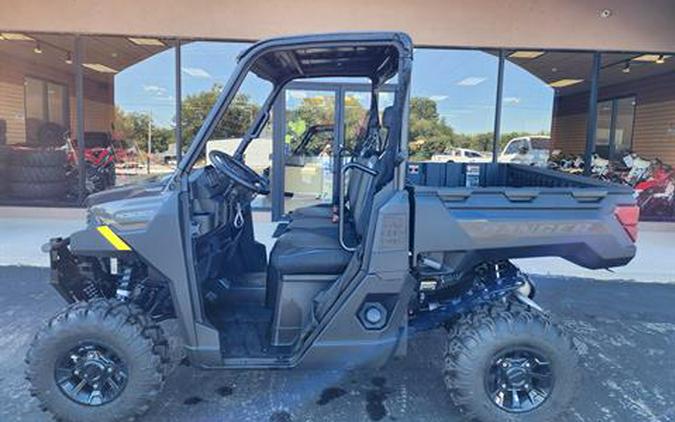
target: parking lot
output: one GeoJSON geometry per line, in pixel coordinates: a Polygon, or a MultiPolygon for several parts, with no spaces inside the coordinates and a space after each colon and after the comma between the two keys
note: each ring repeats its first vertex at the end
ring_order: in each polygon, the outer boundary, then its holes
{"type": "MultiPolygon", "coordinates": [[[[213,420],[250,421],[453,421],[462,420],[447,400],[440,371],[445,332],[439,330],[422,335],[411,342],[408,356],[379,370],[364,370],[347,373],[324,371],[200,371],[182,364],[168,381],[164,393],[146,417],[147,421],[213,420]]],[[[675,356],[672,352],[675,345],[675,285],[637,283],[554,277],[534,277],[538,287],[538,301],[555,314],[573,335],[581,356],[583,379],[576,404],[567,417],[569,421],[675,421],[675,356]]],[[[29,395],[23,376],[23,358],[29,342],[37,328],[64,304],[47,283],[49,272],[46,268],[7,266],[0,268],[0,366],[0,421],[38,421],[49,420],[29,395]]]]}

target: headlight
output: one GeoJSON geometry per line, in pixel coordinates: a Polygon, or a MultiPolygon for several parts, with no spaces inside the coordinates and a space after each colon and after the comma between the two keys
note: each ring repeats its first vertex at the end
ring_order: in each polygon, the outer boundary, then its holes
{"type": "Polygon", "coordinates": [[[86,224],[88,228],[92,228],[96,226],[100,225],[100,222],[96,215],[92,210],[91,208],[87,208],[86,213],[86,224]]]}

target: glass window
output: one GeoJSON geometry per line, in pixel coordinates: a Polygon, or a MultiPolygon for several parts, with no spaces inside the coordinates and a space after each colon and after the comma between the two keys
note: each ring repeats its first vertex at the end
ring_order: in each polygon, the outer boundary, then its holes
{"type": "Polygon", "coordinates": [[[603,151],[604,155],[606,155],[609,147],[609,129],[611,125],[612,115],[612,101],[603,101],[598,103],[598,123],[595,144],[599,149],[603,151]]]}
{"type": "Polygon", "coordinates": [[[117,184],[131,183],[148,174],[165,174],[173,171],[176,160],[175,121],[176,100],[175,92],[175,49],[172,40],[152,38],[100,37],[87,37],[84,54],[84,63],[94,63],[93,67],[85,67],[85,143],[91,145],[96,138],[111,139],[116,149],[117,184]],[[97,62],[113,70],[94,66],[97,62]]]}
{"type": "Polygon", "coordinates": [[[420,48],[415,51],[415,65],[413,69],[410,109],[409,136],[409,149],[411,160],[430,160],[435,155],[447,155],[454,148],[468,148],[479,152],[490,151],[492,143],[495,113],[495,100],[498,59],[495,53],[487,51],[431,49],[420,48]]]}
{"type": "Polygon", "coordinates": [[[585,146],[586,114],[592,54],[586,53],[546,51],[513,50],[505,52],[505,60],[500,147],[504,148],[510,140],[524,137],[528,140],[504,152],[498,161],[541,166],[548,166],[551,159],[557,160],[559,156],[550,157],[555,150],[561,150],[565,155],[582,153],[585,146]],[[529,151],[525,154],[519,153],[522,147],[527,147],[529,151]]]}
{"type": "MultiPolygon", "coordinates": [[[[182,91],[182,116],[183,150],[187,149],[200,128],[236,66],[237,55],[250,45],[246,43],[195,41],[181,47],[182,61],[181,73],[182,91]]],[[[217,148],[229,153],[234,152],[272,89],[272,84],[250,72],[245,78],[237,93],[207,143],[207,152],[212,148],[217,148]]],[[[245,152],[244,157],[247,164],[259,171],[269,167],[272,148],[271,117],[260,134],[259,139],[253,140],[245,152]]],[[[196,165],[200,166],[206,163],[206,157],[204,153],[196,165]]]]}
{"type": "Polygon", "coordinates": [[[289,151],[296,151],[300,155],[316,155],[325,149],[332,142],[332,133],[319,133],[322,126],[330,127],[334,126],[335,106],[335,93],[331,91],[319,91],[296,89],[287,89],[286,94],[286,103],[287,107],[286,118],[286,142],[289,151]]]}
{"type": "Polygon", "coordinates": [[[618,99],[613,103],[616,110],[614,126],[614,152],[621,153],[632,149],[633,128],[635,111],[636,100],[635,97],[630,97],[626,98],[618,99]]]}
{"type": "MultiPolygon", "coordinates": [[[[184,149],[185,151],[198,131],[211,108],[214,104],[236,66],[236,59],[238,54],[250,45],[246,43],[214,42],[207,41],[197,41],[186,44],[181,47],[182,118],[182,130],[184,141],[184,149]]],[[[231,132],[233,127],[226,130],[231,132]]]]}
{"type": "Polygon", "coordinates": [[[24,92],[25,98],[26,122],[26,139],[28,143],[37,144],[53,141],[40,138],[45,123],[55,123],[67,129],[68,121],[66,114],[67,110],[67,90],[65,85],[49,82],[35,78],[27,77],[24,83],[25,88],[24,92]]]}
{"type": "Polygon", "coordinates": [[[531,148],[537,150],[550,150],[551,145],[551,141],[550,138],[546,137],[531,137],[530,140],[531,148]]]}
{"type": "Polygon", "coordinates": [[[356,144],[357,139],[359,139],[365,131],[368,123],[367,119],[371,96],[370,92],[365,91],[361,92],[349,91],[345,93],[344,103],[345,101],[345,113],[344,120],[345,128],[344,141],[345,145],[349,150],[353,150],[356,144]]]}
{"type": "Polygon", "coordinates": [[[632,148],[633,127],[635,106],[635,97],[627,97],[623,98],[607,100],[598,103],[597,118],[597,128],[596,153],[603,158],[616,158],[632,148]]]}
{"type": "MultiPolygon", "coordinates": [[[[207,155],[213,149],[221,150],[231,155],[235,153],[243,138],[254,122],[257,115],[273,88],[272,84],[252,73],[248,73],[207,142],[206,150],[196,165],[201,166],[208,162],[207,155]]],[[[270,167],[272,150],[271,119],[266,124],[257,139],[253,139],[244,152],[244,162],[257,172],[262,173],[270,167]]],[[[183,113],[194,116],[203,105],[200,100],[202,94],[195,94],[186,98],[183,113]]],[[[200,127],[203,122],[195,119],[192,123],[200,127]]],[[[204,118],[211,109],[203,108],[204,118]]]]}
{"type": "Polygon", "coordinates": [[[25,85],[25,94],[26,118],[39,120],[42,122],[50,122],[58,124],[65,127],[67,123],[66,115],[67,105],[67,91],[65,85],[48,82],[33,78],[26,78],[25,85]]]}
{"type": "Polygon", "coordinates": [[[47,118],[46,113],[46,109],[44,101],[44,85],[43,81],[32,78],[26,78],[25,85],[25,97],[26,117],[29,119],[36,119],[44,122],[47,118]]]}
{"type": "MultiPolygon", "coordinates": [[[[370,107],[371,95],[370,91],[346,91],[344,100],[345,106],[345,128],[344,141],[345,145],[348,149],[353,150],[359,137],[363,135],[367,127],[367,120],[368,112],[370,107]]],[[[393,92],[385,91],[379,93],[378,100],[378,108],[380,115],[380,122],[382,122],[382,112],[388,107],[393,105],[394,97],[393,92]]]]}
{"type": "Polygon", "coordinates": [[[50,122],[56,123],[62,126],[67,126],[66,118],[67,100],[66,87],[63,85],[52,83],[46,83],[47,91],[47,109],[50,122]]]}
{"type": "Polygon", "coordinates": [[[524,141],[522,140],[512,140],[507,146],[504,153],[509,155],[514,154],[518,154],[520,151],[525,145],[524,141]]]}

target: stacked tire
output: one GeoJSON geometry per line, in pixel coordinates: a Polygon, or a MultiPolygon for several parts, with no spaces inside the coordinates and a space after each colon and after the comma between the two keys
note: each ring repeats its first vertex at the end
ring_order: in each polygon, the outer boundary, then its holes
{"type": "Polygon", "coordinates": [[[1,144],[0,145],[0,197],[4,197],[6,195],[8,188],[8,177],[9,155],[9,151],[7,147],[1,144]]]}
{"type": "Polygon", "coordinates": [[[4,119],[0,119],[0,198],[6,194],[7,188],[8,171],[7,171],[9,159],[8,155],[8,151],[6,145],[6,122],[4,119]]]}
{"type": "Polygon", "coordinates": [[[16,198],[27,199],[43,199],[47,200],[64,199],[67,191],[66,175],[67,155],[65,151],[61,149],[22,147],[15,147],[11,149],[8,171],[9,175],[9,190],[11,195],[16,198]]]}

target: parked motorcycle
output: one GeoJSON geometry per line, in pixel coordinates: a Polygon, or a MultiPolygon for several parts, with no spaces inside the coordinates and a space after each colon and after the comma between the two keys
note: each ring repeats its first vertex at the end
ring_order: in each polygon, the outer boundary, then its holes
{"type": "MultiPolygon", "coordinates": [[[[662,219],[675,217],[675,174],[671,166],[667,165],[657,158],[652,160],[646,159],[634,153],[627,151],[619,158],[615,160],[607,160],[594,153],[591,168],[591,177],[610,182],[628,185],[635,189],[638,204],[641,209],[641,217],[662,219]]],[[[571,154],[564,154],[560,151],[553,151],[549,163],[549,168],[573,174],[582,174],[584,166],[583,156],[571,154]]]]}
{"type": "MultiPolygon", "coordinates": [[[[115,186],[116,182],[116,151],[111,141],[106,145],[87,148],[85,143],[84,155],[85,173],[85,196],[108,189],[115,186]]],[[[67,133],[66,143],[68,150],[68,161],[69,167],[67,173],[67,177],[69,181],[69,194],[74,197],[78,196],[79,190],[79,158],[77,141],[72,139],[67,133]]]]}
{"type": "Polygon", "coordinates": [[[637,200],[642,212],[648,217],[667,218],[673,217],[674,213],[675,203],[674,199],[675,195],[675,185],[674,181],[675,175],[671,167],[663,163],[657,159],[653,165],[655,166],[651,172],[649,178],[640,182],[635,185],[637,200]]]}

